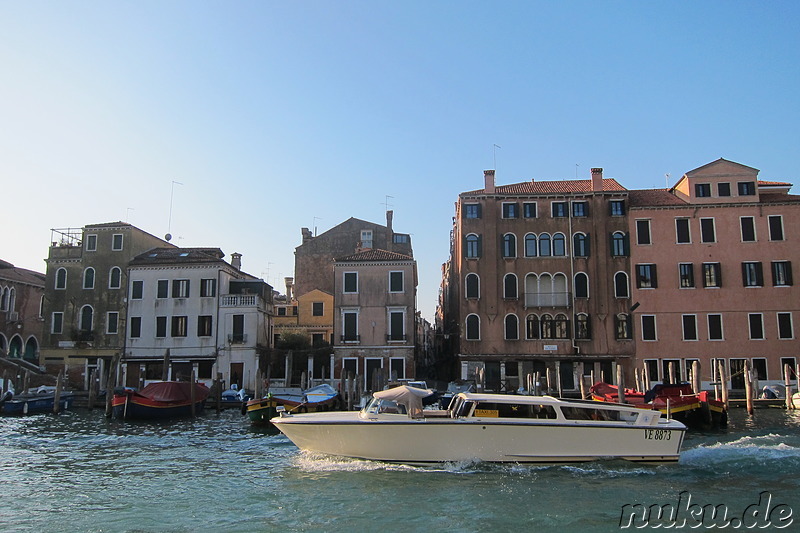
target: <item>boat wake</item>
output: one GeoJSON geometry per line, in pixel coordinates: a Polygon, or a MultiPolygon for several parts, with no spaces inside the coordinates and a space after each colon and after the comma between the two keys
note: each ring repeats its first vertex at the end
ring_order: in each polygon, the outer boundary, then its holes
{"type": "Polygon", "coordinates": [[[747,463],[759,465],[782,464],[782,469],[791,468],[800,468],[800,448],[795,438],[773,433],[763,435],[745,436],[729,442],[718,442],[710,444],[702,444],[694,448],[686,450],[682,453],[680,463],[683,465],[703,467],[713,465],[738,464],[747,463]]]}

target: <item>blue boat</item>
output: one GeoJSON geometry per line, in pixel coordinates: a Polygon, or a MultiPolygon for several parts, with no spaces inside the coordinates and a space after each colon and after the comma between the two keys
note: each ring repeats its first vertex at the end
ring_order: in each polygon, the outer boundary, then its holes
{"type": "MultiPolygon", "coordinates": [[[[54,412],[55,398],[55,387],[48,387],[42,386],[34,391],[30,391],[21,394],[4,397],[4,401],[0,402],[0,412],[5,415],[24,415],[54,412]]],[[[59,411],[67,410],[71,408],[73,403],[74,397],[73,393],[69,391],[61,391],[59,399],[59,411]]]]}

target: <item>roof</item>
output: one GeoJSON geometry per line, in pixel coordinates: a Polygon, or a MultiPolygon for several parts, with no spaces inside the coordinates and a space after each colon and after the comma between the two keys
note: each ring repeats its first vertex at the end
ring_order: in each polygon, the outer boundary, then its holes
{"type": "Polygon", "coordinates": [[[24,283],[36,286],[44,286],[45,280],[45,274],[26,269],[15,267],[13,264],[3,260],[0,260],[0,279],[16,282],[24,283]]]}
{"type": "Polygon", "coordinates": [[[672,206],[689,205],[686,201],[671,193],[666,189],[646,189],[642,190],[631,190],[628,195],[629,207],[645,207],[672,206]]]}
{"type": "Polygon", "coordinates": [[[369,261],[406,261],[413,260],[412,256],[384,250],[376,249],[368,249],[354,254],[334,259],[335,262],[369,261]]]}
{"type": "MultiPolygon", "coordinates": [[[[531,181],[507,185],[495,186],[495,195],[520,195],[592,193],[592,180],[588,179],[582,180],[531,181]]],[[[603,192],[619,192],[628,190],[620,184],[613,178],[603,178],[603,192]]],[[[461,196],[470,196],[487,194],[485,189],[478,190],[461,193],[461,196]]]]}
{"type": "Polygon", "coordinates": [[[154,248],[137,256],[131,261],[130,265],[168,264],[172,264],[177,262],[184,263],[204,263],[225,262],[221,259],[226,255],[218,248],[162,248],[154,248]]]}
{"type": "Polygon", "coordinates": [[[721,163],[727,163],[732,165],[737,166],[748,171],[756,172],[754,173],[758,174],[759,170],[749,166],[722,158],[718,159],[694,169],[687,172],[686,171],[686,175],[690,177],[694,174],[704,170],[706,170],[710,167],[715,166],[721,163]]]}

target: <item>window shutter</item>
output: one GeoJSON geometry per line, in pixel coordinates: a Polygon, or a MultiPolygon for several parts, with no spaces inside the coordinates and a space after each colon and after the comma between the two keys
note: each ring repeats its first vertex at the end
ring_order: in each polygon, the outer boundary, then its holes
{"type": "Polygon", "coordinates": [[[477,204],[477,218],[482,218],[482,206],[481,204],[477,204]]]}
{"type": "Polygon", "coordinates": [[[610,247],[610,251],[611,257],[615,256],[614,252],[615,252],[614,240],[614,236],[613,232],[608,234],[609,241],[610,247]]]}
{"type": "Polygon", "coordinates": [[[762,286],[764,285],[763,280],[763,276],[762,263],[758,262],[754,265],[756,265],[756,282],[758,286],[762,286]]]}
{"type": "Polygon", "coordinates": [[[786,281],[787,285],[793,285],[791,265],[791,264],[790,260],[785,263],[785,271],[786,281]]]}
{"type": "Polygon", "coordinates": [[[624,252],[624,256],[627,257],[630,255],[630,238],[629,233],[626,232],[624,235],[624,246],[623,244],[624,252]]]}
{"type": "Polygon", "coordinates": [[[717,276],[717,285],[718,287],[722,287],[721,273],[722,271],[721,263],[718,263],[716,268],[717,276]]]}
{"type": "Polygon", "coordinates": [[[636,286],[640,288],[641,288],[642,284],[641,273],[641,269],[638,265],[636,268],[636,286]]]}
{"type": "Polygon", "coordinates": [[[747,266],[746,262],[741,264],[742,274],[742,286],[747,286],[747,266]]]}
{"type": "Polygon", "coordinates": [[[587,232],[584,239],[585,247],[585,257],[589,257],[590,255],[590,236],[587,232]]]}
{"type": "Polygon", "coordinates": [[[482,236],[478,236],[477,245],[477,256],[478,258],[482,257],[482,236]]]}
{"type": "Polygon", "coordinates": [[[657,283],[657,265],[652,263],[651,268],[652,277],[651,281],[652,285],[653,288],[657,288],[658,284],[657,283]]]}

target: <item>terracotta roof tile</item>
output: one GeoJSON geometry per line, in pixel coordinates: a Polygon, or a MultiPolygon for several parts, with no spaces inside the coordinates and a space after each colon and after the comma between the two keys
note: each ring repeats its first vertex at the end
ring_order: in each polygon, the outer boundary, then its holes
{"type": "MultiPolygon", "coordinates": [[[[514,195],[558,194],[581,193],[587,193],[592,192],[592,184],[591,180],[555,180],[553,181],[534,181],[505,185],[496,186],[494,194],[501,195],[505,194],[514,195]]],[[[612,178],[603,178],[603,190],[610,192],[620,192],[628,190],[612,178]]],[[[461,196],[469,196],[486,194],[485,189],[478,190],[461,193],[461,196]]]]}
{"type": "Polygon", "coordinates": [[[335,259],[336,262],[363,261],[388,261],[409,260],[413,260],[412,256],[397,253],[379,249],[369,249],[357,253],[335,259]]]}
{"type": "Polygon", "coordinates": [[[630,207],[646,207],[669,206],[689,205],[687,202],[671,193],[666,189],[644,189],[642,190],[633,190],[629,191],[628,198],[630,207]]]}

